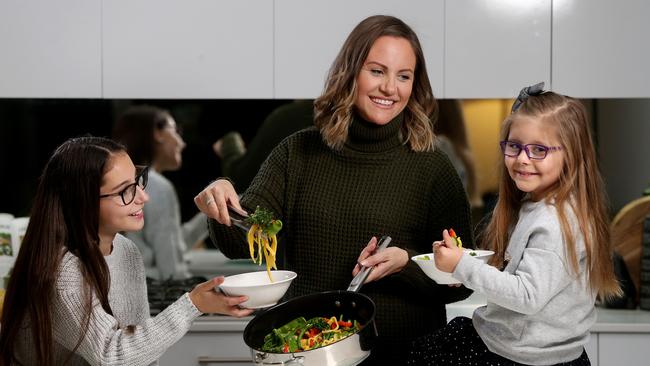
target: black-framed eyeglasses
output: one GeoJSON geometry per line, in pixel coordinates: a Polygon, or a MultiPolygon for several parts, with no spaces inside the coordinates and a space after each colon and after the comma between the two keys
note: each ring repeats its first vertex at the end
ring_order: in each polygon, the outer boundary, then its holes
{"type": "Polygon", "coordinates": [[[500,142],[501,150],[505,156],[514,157],[518,157],[522,150],[525,152],[529,159],[537,160],[541,160],[545,158],[549,151],[554,151],[563,149],[559,146],[548,146],[537,144],[520,144],[516,142],[506,140],[500,142]]]}
{"type": "Polygon", "coordinates": [[[126,186],[125,188],[118,192],[107,194],[101,195],[98,197],[103,198],[115,196],[121,196],[122,201],[125,206],[131,204],[134,200],[136,196],[137,192],[137,187],[139,187],[143,190],[145,189],[148,181],[148,176],[149,166],[138,166],[136,167],[139,171],[135,178],[135,182],[126,186]]]}

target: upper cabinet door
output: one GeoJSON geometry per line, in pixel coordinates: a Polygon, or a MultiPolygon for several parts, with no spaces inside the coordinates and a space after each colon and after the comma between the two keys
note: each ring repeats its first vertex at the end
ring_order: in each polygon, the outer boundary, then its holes
{"type": "Polygon", "coordinates": [[[445,67],[445,98],[515,98],[522,87],[542,81],[546,82],[546,88],[550,88],[551,72],[550,66],[551,38],[551,0],[446,0],[445,67]]]}
{"type": "Polygon", "coordinates": [[[369,16],[380,14],[396,16],[412,27],[418,36],[425,55],[426,65],[434,95],[441,96],[442,90],[442,73],[444,22],[444,0],[428,0],[410,1],[406,3],[392,0],[331,0],[325,1],[275,0],[275,98],[314,98],[319,96],[322,92],[328,71],[348,35],[358,23],[369,16]]]}
{"type": "Polygon", "coordinates": [[[4,0],[0,2],[0,97],[23,98],[101,98],[101,0],[59,0],[55,1],[43,0],[38,1],[4,0]]]}
{"type": "Polygon", "coordinates": [[[111,0],[103,2],[103,92],[105,98],[273,98],[273,2],[266,0],[215,1],[210,0],[111,0]]]}
{"type": "Polygon", "coordinates": [[[584,98],[619,98],[650,97],[650,44],[647,39],[650,32],[650,3],[646,0],[592,0],[586,1],[564,0],[553,0],[553,82],[556,90],[567,95],[584,98]]]}

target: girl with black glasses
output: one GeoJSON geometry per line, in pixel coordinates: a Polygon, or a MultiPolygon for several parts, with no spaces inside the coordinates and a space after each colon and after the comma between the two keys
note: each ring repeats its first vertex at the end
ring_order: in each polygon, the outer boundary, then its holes
{"type": "Polygon", "coordinates": [[[154,363],[173,344],[187,332],[194,319],[203,313],[221,313],[240,317],[250,314],[251,310],[242,310],[237,307],[246,297],[227,297],[213,290],[224,280],[222,276],[199,285],[184,295],[154,318],[150,318],[143,262],[136,245],[118,232],[140,230],[143,225],[143,208],[149,198],[144,189],[147,183],[148,169],[136,169],[123,146],[105,138],[83,137],[68,140],[57,149],[45,167],[39,184],[29,224],[8,285],[1,321],[0,342],[0,364],[42,365],[131,364],[143,365],[154,363]]]}

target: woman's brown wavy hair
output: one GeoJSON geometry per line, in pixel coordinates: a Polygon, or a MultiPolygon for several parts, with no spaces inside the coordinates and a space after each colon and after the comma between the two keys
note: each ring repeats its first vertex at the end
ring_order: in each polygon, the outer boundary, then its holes
{"type": "Polygon", "coordinates": [[[374,42],[382,36],[405,38],[410,43],[416,58],[412,93],[404,110],[404,120],[401,131],[405,142],[414,151],[429,151],[433,149],[434,137],[432,120],[437,112],[437,104],[432,91],[427,72],[423,52],[418,37],[410,27],[398,18],[382,15],[376,15],[365,19],[355,27],[346,40],[330,69],[323,93],[314,103],[314,121],[327,145],[336,150],[340,150],[346,141],[354,110],[354,103],[357,91],[356,79],[374,42]]]}
{"type": "MultiPolygon", "coordinates": [[[[529,97],[516,112],[505,119],[501,131],[501,140],[507,140],[513,122],[521,118],[539,119],[550,126],[554,126],[564,155],[564,165],[558,182],[545,200],[550,203],[552,198],[558,214],[570,267],[575,274],[579,275],[579,266],[574,236],[566,208],[569,207],[573,211],[586,246],[586,273],[590,287],[602,298],[621,295],[621,290],[613,270],[612,257],[613,250],[610,239],[608,211],[606,207],[607,201],[602,178],[599,171],[586,110],[582,103],[576,99],[551,92],[529,97]]],[[[525,193],[519,190],[503,165],[501,164],[499,198],[483,238],[483,245],[496,251],[490,263],[500,268],[503,266],[505,253],[512,229],[517,223],[519,210],[525,193]]]]}
{"type": "Polygon", "coordinates": [[[113,155],[126,152],[123,146],[105,138],[93,137],[81,137],[67,140],[54,153],[46,165],[41,176],[27,229],[14,265],[6,293],[3,310],[0,320],[0,365],[19,364],[15,352],[20,330],[27,325],[35,347],[33,351],[36,364],[49,366],[54,364],[52,327],[54,323],[52,307],[52,300],[56,293],[56,281],[63,254],[68,251],[78,257],[83,277],[82,296],[84,303],[81,334],[71,334],[70,337],[79,337],[72,355],[87,333],[92,307],[92,296],[96,296],[102,307],[108,314],[113,314],[108,299],[110,276],[108,267],[99,247],[99,196],[104,174],[113,155]]]}

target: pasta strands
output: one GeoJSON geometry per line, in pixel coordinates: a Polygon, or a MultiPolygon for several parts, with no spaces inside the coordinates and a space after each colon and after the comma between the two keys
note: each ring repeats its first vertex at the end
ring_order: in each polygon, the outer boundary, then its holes
{"type": "Polygon", "coordinates": [[[254,224],[248,232],[247,235],[247,239],[249,246],[250,255],[253,260],[254,258],[254,248],[255,234],[257,231],[257,225],[254,224]]]}
{"type": "Polygon", "coordinates": [[[277,247],[277,239],[275,235],[273,235],[270,237],[271,243],[271,252],[274,258],[276,257],[277,247]]]}
{"type": "Polygon", "coordinates": [[[270,270],[271,266],[270,268],[269,254],[266,248],[267,247],[263,247],[264,255],[266,259],[266,270],[268,275],[271,282],[273,282],[272,276],[270,270]]]}
{"type": "Polygon", "coordinates": [[[249,251],[251,258],[256,264],[261,265],[264,260],[266,262],[267,272],[270,280],[273,282],[272,276],[270,270],[272,268],[277,269],[276,259],[277,245],[277,239],[276,235],[267,236],[259,225],[253,224],[247,234],[247,240],[249,247],[249,251]]]}
{"type": "Polygon", "coordinates": [[[277,269],[276,259],[277,247],[277,239],[276,235],[282,227],[282,221],[273,219],[271,212],[267,210],[261,209],[258,206],[253,214],[249,215],[247,221],[251,226],[247,234],[247,240],[249,248],[249,253],[252,260],[260,266],[264,260],[266,262],[267,272],[270,280],[273,282],[270,269],[277,269]]]}

